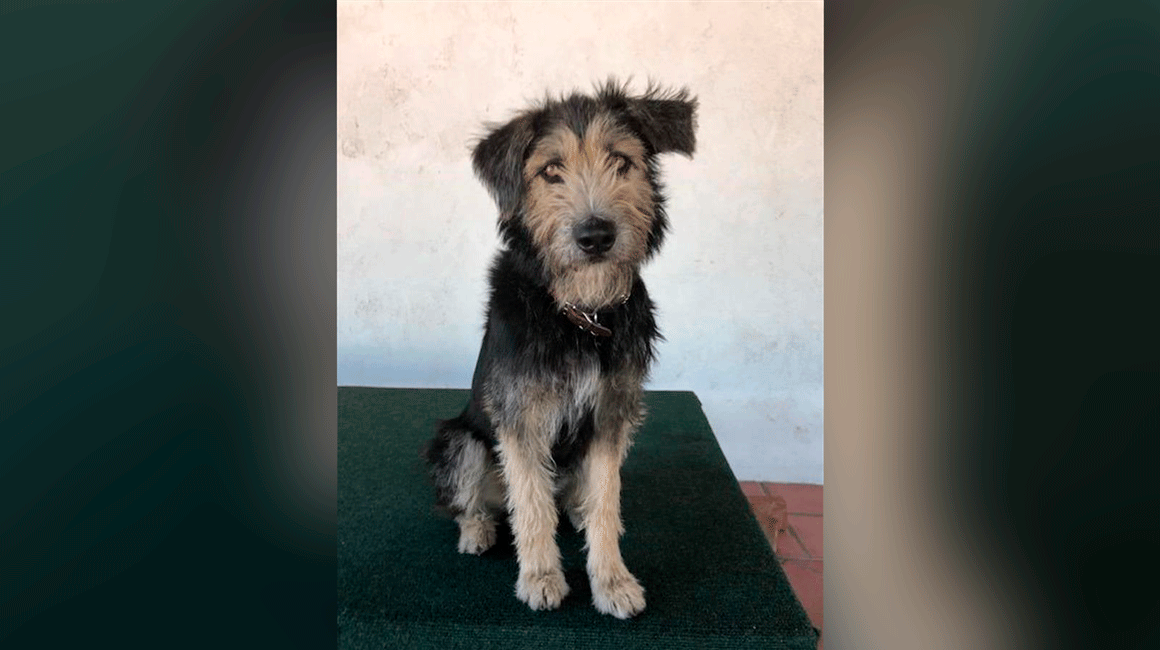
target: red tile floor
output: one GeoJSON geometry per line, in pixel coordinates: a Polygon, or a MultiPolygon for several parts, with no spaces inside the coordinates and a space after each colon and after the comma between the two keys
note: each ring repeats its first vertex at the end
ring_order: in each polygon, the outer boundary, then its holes
{"type": "MultiPolygon", "coordinates": [[[[823,485],[818,485],[741,481],[740,485],[784,569],[797,596],[816,628],[823,631],[823,485]]],[[[819,650],[824,647],[819,639],[819,650]]]]}

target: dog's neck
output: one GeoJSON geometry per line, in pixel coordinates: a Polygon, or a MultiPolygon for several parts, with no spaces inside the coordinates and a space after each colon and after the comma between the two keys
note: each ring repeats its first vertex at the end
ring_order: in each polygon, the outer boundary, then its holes
{"type": "Polygon", "coordinates": [[[636,276],[635,268],[600,264],[568,269],[553,274],[548,291],[561,312],[578,328],[595,336],[610,337],[612,332],[607,325],[599,323],[599,313],[620,307],[628,301],[636,276]]]}
{"type": "Polygon", "coordinates": [[[556,304],[562,308],[569,304],[588,312],[595,312],[622,304],[631,291],[636,276],[635,269],[628,267],[619,267],[608,265],[591,265],[562,270],[551,274],[548,289],[556,304]]]}
{"type": "Polygon", "coordinates": [[[545,292],[558,311],[567,317],[569,321],[580,329],[596,336],[607,337],[613,334],[607,325],[599,322],[600,314],[616,309],[627,303],[631,296],[637,277],[636,268],[586,267],[553,273],[535,253],[520,246],[509,246],[506,253],[513,258],[522,275],[541,291],[545,292]]]}

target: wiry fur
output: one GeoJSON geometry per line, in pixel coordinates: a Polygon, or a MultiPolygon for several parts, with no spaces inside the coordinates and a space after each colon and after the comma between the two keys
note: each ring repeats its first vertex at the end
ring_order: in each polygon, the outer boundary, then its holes
{"type": "Polygon", "coordinates": [[[473,167],[497,203],[503,245],[492,266],[485,332],[475,370],[470,402],[458,417],[442,422],[424,454],[432,467],[438,505],[451,511],[460,527],[459,552],[480,554],[494,544],[497,514],[506,506],[520,566],[515,595],[534,609],[556,609],[567,594],[555,537],[560,505],[586,538],[594,605],[600,611],[624,619],[644,610],[643,588],[625,566],[620,554],[620,469],[634,432],[643,419],[642,388],[659,337],[652,304],[638,270],[660,248],[668,225],[655,157],[670,152],[693,155],[696,101],[685,91],[664,91],[652,85],[640,96],[629,96],[626,86],[609,80],[591,95],[577,93],[543,102],[494,127],[473,149],[473,167]],[[581,329],[561,313],[567,304],[593,314],[612,333],[605,337],[581,329]]]}

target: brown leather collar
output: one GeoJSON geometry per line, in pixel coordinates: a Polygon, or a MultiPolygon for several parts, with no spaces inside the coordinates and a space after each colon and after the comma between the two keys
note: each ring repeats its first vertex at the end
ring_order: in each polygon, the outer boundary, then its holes
{"type": "MultiPolygon", "coordinates": [[[[595,336],[612,337],[612,330],[598,322],[598,311],[588,312],[584,311],[572,304],[565,302],[562,307],[562,313],[574,324],[579,328],[595,336]]],[[[629,296],[625,295],[623,298],[616,306],[622,305],[628,301],[629,296]]]]}

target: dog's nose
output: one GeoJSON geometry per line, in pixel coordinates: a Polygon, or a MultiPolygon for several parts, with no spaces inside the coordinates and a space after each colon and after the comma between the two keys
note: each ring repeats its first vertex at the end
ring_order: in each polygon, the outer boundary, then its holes
{"type": "Polygon", "coordinates": [[[614,244],[616,237],[615,225],[608,220],[593,216],[587,219],[574,227],[573,234],[578,245],[583,252],[592,255],[598,255],[607,252],[614,244]]]}

